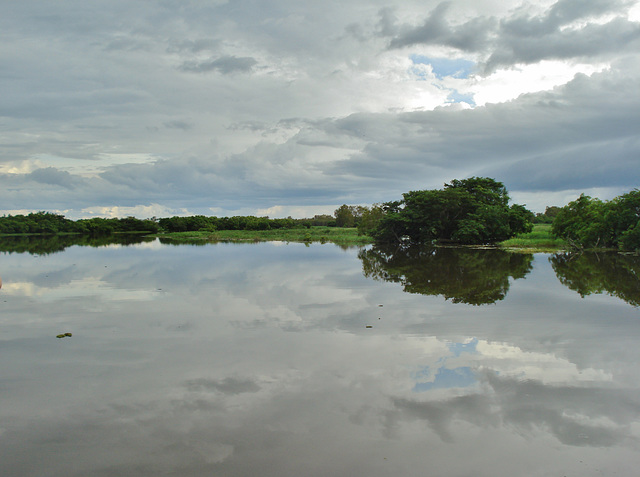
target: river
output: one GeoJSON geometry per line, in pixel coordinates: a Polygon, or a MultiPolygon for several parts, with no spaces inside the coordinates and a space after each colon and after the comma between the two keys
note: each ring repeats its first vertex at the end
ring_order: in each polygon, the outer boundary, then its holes
{"type": "Polygon", "coordinates": [[[640,445],[640,269],[638,257],[617,255],[514,254],[496,250],[442,249],[385,250],[290,243],[176,245],[141,239],[124,243],[29,247],[5,246],[0,257],[0,403],[0,468],[6,476],[388,476],[557,476],[636,475],[640,445]]]}

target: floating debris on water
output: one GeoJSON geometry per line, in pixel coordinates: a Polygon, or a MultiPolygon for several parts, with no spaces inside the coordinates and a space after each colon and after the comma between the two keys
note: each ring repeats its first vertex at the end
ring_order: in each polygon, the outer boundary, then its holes
{"type": "Polygon", "coordinates": [[[374,327],[371,325],[366,325],[367,330],[368,329],[374,327]]]}
{"type": "Polygon", "coordinates": [[[55,337],[59,338],[72,337],[72,333],[68,332],[67,333],[59,334],[55,337]]]}
{"type": "Polygon", "coordinates": [[[378,307],[383,307],[383,304],[379,304],[378,307]]]}

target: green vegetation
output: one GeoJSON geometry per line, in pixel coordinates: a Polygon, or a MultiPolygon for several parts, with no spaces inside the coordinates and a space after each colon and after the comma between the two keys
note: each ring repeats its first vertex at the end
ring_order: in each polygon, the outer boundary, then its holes
{"type": "Polygon", "coordinates": [[[532,250],[537,251],[555,251],[568,247],[565,241],[552,235],[551,230],[551,225],[544,223],[537,223],[533,225],[533,231],[520,234],[515,237],[499,243],[500,248],[516,249],[528,251],[532,250]]]}
{"type": "Polygon", "coordinates": [[[531,231],[534,214],[521,205],[508,205],[509,197],[506,189],[502,183],[490,178],[473,177],[465,180],[455,180],[448,184],[442,190],[430,190],[414,191],[403,194],[403,200],[383,204],[384,214],[372,232],[374,239],[379,243],[414,244],[493,244],[511,238],[520,233],[531,231]]]}
{"type": "Polygon", "coordinates": [[[35,213],[31,213],[27,215],[20,215],[0,217],[0,234],[6,235],[37,234],[45,235],[60,234],[84,234],[94,236],[109,235],[115,233],[130,233],[137,232],[156,233],[160,228],[154,219],[142,220],[132,217],[120,218],[94,218],[75,221],[66,218],[62,215],[42,211],[35,213]]]}
{"type": "Polygon", "coordinates": [[[285,229],[269,230],[229,230],[182,232],[158,235],[163,243],[197,243],[220,242],[251,242],[274,241],[311,243],[316,242],[324,243],[330,242],[342,245],[362,245],[371,243],[371,237],[359,234],[356,228],[345,228],[310,226],[285,229]]]}
{"type": "Polygon", "coordinates": [[[601,201],[582,194],[577,200],[571,202],[559,211],[552,224],[552,232],[555,236],[565,239],[572,248],[581,249],[616,249],[632,251],[640,249],[640,191],[636,189],[628,193],[615,198],[610,201],[601,201]]]}
{"type": "Polygon", "coordinates": [[[554,220],[561,208],[556,206],[547,206],[544,213],[535,213],[534,223],[539,224],[552,224],[554,220]]]}
{"type": "Polygon", "coordinates": [[[259,231],[294,228],[297,225],[295,220],[290,218],[284,219],[270,219],[266,217],[242,216],[226,217],[222,217],[195,215],[197,216],[176,216],[169,218],[162,218],[158,220],[159,227],[162,231],[170,233],[179,232],[184,232],[207,231],[211,232],[219,230],[238,230],[259,231]]]}

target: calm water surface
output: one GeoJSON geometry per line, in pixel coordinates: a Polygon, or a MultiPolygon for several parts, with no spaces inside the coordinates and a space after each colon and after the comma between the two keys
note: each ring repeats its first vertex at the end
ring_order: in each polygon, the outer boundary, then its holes
{"type": "Polygon", "coordinates": [[[342,249],[332,244],[276,244],[173,246],[154,241],[132,245],[72,246],[51,254],[7,253],[0,254],[0,474],[10,476],[527,476],[636,476],[640,458],[640,289],[638,259],[615,256],[514,255],[496,251],[342,249]],[[55,338],[66,331],[73,337],[55,338]]]}

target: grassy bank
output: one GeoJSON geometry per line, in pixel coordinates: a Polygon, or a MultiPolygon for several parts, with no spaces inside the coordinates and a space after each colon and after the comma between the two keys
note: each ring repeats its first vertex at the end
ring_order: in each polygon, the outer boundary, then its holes
{"type": "Polygon", "coordinates": [[[510,249],[519,249],[529,251],[556,251],[566,247],[566,241],[556,238],[551,235],[551,224],[535,224],[532,232],[520,235],[514,238],[501,242],[499,247],[510,249]]]}
{"type": "Polygon", "coordinates": [[[329,242],[344,245],[364,245],[373,242],[369,236],[358,235],[356,228],[344,228],[313,226],[309,228],[298,228],[254,231],[248,230],[230,230],[210,231],[178,232],[158,235],[161,240],[176,243],[221,242],[257,242],[268,241],[301,242],[305,243],[318,242],[322,243],[329,242]]]}

